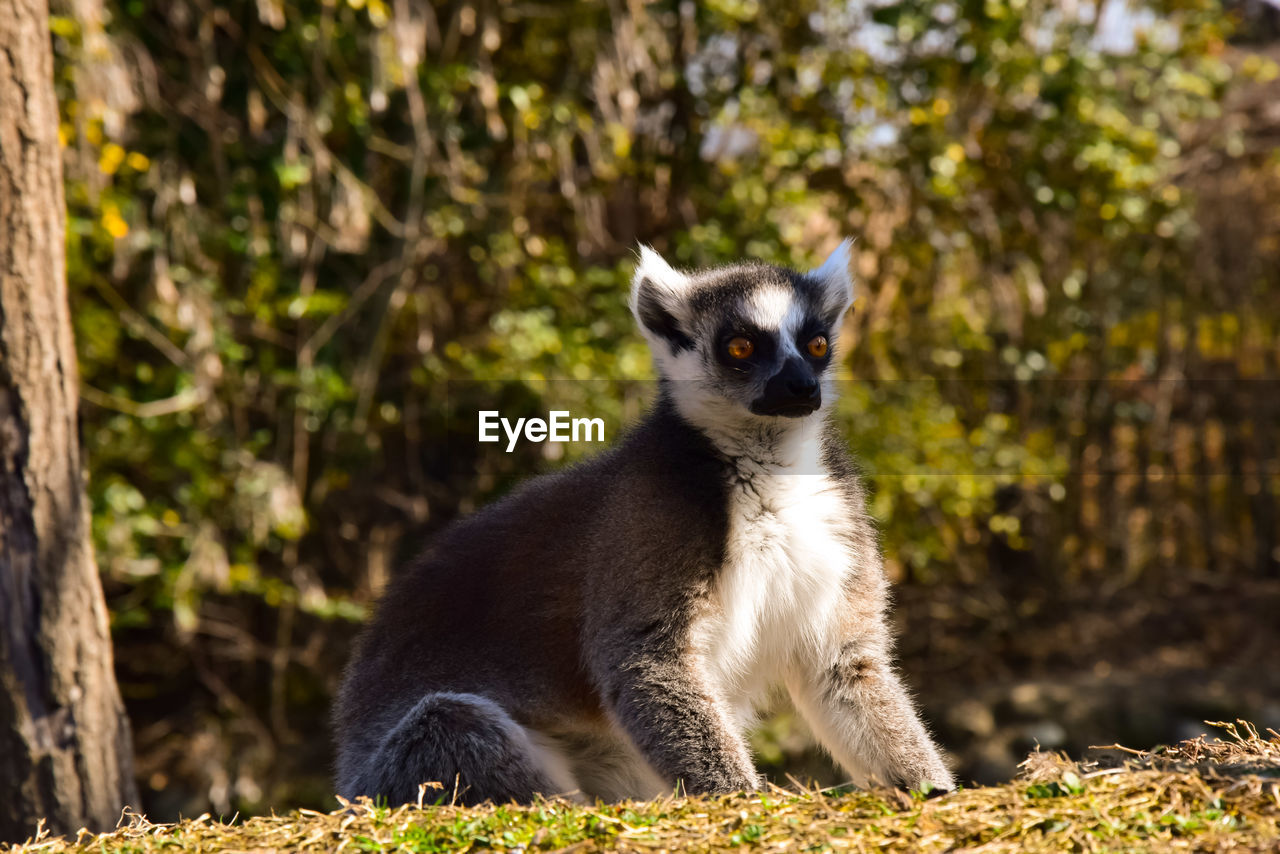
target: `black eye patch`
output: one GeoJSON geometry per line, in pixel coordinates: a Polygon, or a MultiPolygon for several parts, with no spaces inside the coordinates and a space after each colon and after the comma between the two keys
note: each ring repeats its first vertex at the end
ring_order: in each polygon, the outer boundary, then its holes
{"type": "Polygon", "coordinates": [[[715,343],[714,352],[716,359],[724,366],[738,372],[748,372],[758,366],[772,361],[778,349],[778,344],[774,333],[764,331],[746,322],[728,322],[721,326],[714,339],[715,343]],[[738,338],[744,338],[751,343],[751,354],[744,358],[736,358],[730,354],[730,343],[738,338]]]}
{"type": "Polygon", "coordinates": [[[832,331],[835,326],[812,316],[807,318],[798,335],[796,342],[797,348],[802,355],[811,362],[823,366],[830,362],[832,350],[831,344],[833,336],[832,331]],[[813,355],[808,348],[809,343],[818,336],[825,338],[828,345],[825,354],[819,357],[813,355]]]}

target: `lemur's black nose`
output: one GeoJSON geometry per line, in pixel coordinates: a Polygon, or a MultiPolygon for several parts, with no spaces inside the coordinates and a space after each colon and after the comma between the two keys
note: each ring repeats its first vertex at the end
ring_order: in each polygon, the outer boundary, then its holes
{"type": "Polygon", "coordinates": [[[817,393],[819,389],[819,384],[816,378],[808,377],[794,377],[786,379],[786,389],[797,398],[811,397],[817,393]]]}
{"type": "Polygon", "coordinates": [[[779,370],[768,380],[760,397],[753,401],[750,408],[755,414],[791,417],[802,417],[815,411],[821,406],[821,388],[814,370],[801,359],[795,358],[785,362],[779,370]]]}

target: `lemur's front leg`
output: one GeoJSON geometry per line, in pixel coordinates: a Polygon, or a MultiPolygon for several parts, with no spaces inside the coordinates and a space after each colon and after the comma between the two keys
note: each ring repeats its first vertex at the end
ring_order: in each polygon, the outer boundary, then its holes
{"type": "Polygon", "coordinates": [[[638,654],[603,676],[605,697],[616,720],[624,728],[644,757],[663,778],[681,786],[689,793],[718,793],[759,789],[760,781],[744,737],[701,683],[691,662],[683,661],[679,655],[657,656],[638,654]]]}
{"type": "Polygon", "coordinates": [[[844,637],[809,667],[794,674],[788,685],[796,706],[819,739],[841,765],[861,782],[875,781],[915,789],[951,789],[954,785],[951,775],[923,725],[908,694],[892,667],[887,631],[878,623],[870,632],[844,637]]]}

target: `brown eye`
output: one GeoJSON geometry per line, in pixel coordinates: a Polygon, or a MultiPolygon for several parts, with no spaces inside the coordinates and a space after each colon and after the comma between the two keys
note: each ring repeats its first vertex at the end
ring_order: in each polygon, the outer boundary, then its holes
{"type": "Polygon", "coordinates": [[[754,352],[754,344],[749,339],[739,336],[731,339],[727,345],[727,351],[730,356],[735,359],[746,359],[754,352]]]}
{"type": "Polygon", "coordinates": [[[829,347],[827,339],[820,335],[815,337],[808,342],[807,348],[810,355],[816,358],[822,358],[827,354],[829,347]]]}

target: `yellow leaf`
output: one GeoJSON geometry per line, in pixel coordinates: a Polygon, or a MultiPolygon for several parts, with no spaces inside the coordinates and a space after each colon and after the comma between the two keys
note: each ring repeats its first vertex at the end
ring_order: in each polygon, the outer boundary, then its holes
{"type": "Polygon", "coordinates": [[[117,239],[121,239],[128,235],[129,231],[129,227],[127,223],[121,216],[117,208],[113,205],[104,208],[101,219],[101,224],[107,232],[117,239]]]}
{"type": "Polygon", "coordinates": [[[126,156],[125,150],[120,146],[114,143],[108,143],[103,147],[99,162],[99,169],[104,174],[110,175],[115,174],[119,167],[124,161],[126,156]]]}

